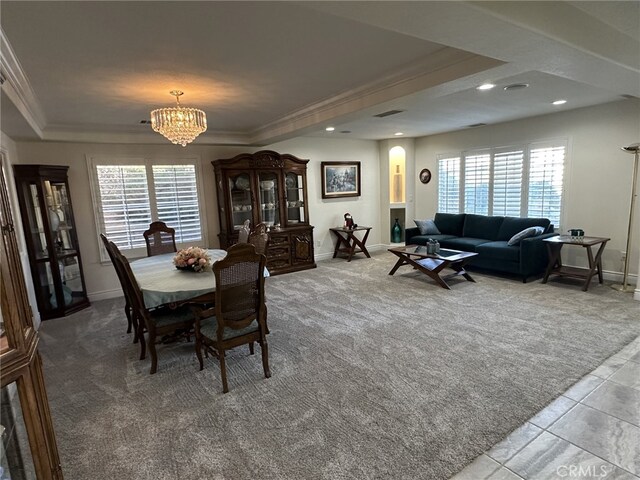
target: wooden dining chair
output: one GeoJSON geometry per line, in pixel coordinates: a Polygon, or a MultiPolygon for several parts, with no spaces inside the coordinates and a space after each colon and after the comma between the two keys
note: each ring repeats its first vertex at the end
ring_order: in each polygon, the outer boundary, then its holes
{"type": "Polygon", "coordinates": [[[266,256],[269,237],[267,231],[267,227],[265,223],[259,223],[249,235],[248,239],[248,243],[254,246],[256,253],[261,254],[266,256]]]}
{"type": "Polygon", "coordinates": [[[116,262],[113,251],[107,238],[104,234],[100,233],[100,237],[109,256],[118,277],[125,299],[125,305],[124,309],[128,324],[127,333],[131,333],[133,326],[134,336],[134,343],[138,343],[138,323],[136,315],[132,308],[132,304],[129,293],[126,287],[126,281],[123,277],[123,274],[116,262]]]}
{"type": "Polygon", "coordinates": [[[236,243],[247,243],[250,233],[250,221],[248,218],[243,224],[238,233],[238,242],[236,243]]]}
{"type": "Polygon", "coordinates": [[[263,369],[266,379],[271,376],[268,360],[268,347],[266,337],[266,309],[264,291],[264,269],[267,257],[257,253],[251,244],[235,244],[229,248],[227,256],[213,265],[216,283],[215,298],[215,307],[204,310],[195,308],[196,353],[200,366],[200,371],[204,368],[202,351],[211,353],[219,359],[224,394],[228,392],[225,356],[226,351],[240,345],[249,344],[250,355],[254,354],[254,342],[258,342],[261,347],[263,369]]]}
{"type": "Polygon", "coordinates": [[[157,354],[155,346],[157,337],[162,339],[162,335],[172,334],[179,331],[184,333],[188,336],[193,327],[195,319],[192,309],[186,305],[175,308],[164,307],[150,310],[145,307],[143,295],[132,271],[128,260],[122,255],[117,247],[113,242],[109,242],[114,254],[118,268],[122,269],[126,283],[126,287],[130,292],[133,310],[138,313],[138,333],[141,346],[141,361],[146,355],[143,325],[146,326],[147,336],[146,344],[151,355],[151,362],[150,375],[157,372],[157,354]]]}
{"type": "Polygon", "coordinates": [[[167,226],[164,222],[157,221],[151,223],[148,230],[144,231],[143,234],[146,244],[147,252],[147,256],[151,256],[175,252],[177,251],[175,240],[175,229],[167,226]]]}

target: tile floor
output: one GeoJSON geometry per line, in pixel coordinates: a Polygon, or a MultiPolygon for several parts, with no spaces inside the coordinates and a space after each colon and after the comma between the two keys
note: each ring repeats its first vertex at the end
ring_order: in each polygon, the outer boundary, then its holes
{"type": "Polygon", "coordinates": [[[455,476],[451,480],[541,480],[566,479],[640,480],[640,336],[570,388],[561,396],[455,476]]]}

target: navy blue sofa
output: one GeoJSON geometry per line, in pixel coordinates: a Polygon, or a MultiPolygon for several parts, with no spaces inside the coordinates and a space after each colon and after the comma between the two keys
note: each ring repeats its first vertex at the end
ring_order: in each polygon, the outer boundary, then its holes
{"type": "Polygon", "coordinates": [[[437,240],[443,248],[479,253],[467,264],[479,268],[518,275],[526,282],[528,277],[539,275],[544,272],[548,263],[548,254],[547,247],[543,239],[556,235],[553,224],[547,218],[526,218],[464,214],[437,213],[433,219],[440,233],[433,235],[422,235],[417,227],[407,228],[405,232],[405,244],[425,245],[429,238],[437,240]],[[545,229],[542,235],[524,239],[517,245],[509,246],[507,243],[512,236],[531,226],[540,226],[545,229]]]}

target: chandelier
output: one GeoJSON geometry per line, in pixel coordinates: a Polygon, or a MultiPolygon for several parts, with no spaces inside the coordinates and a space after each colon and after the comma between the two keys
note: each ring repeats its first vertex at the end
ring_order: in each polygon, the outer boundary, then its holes
{"type": "Polygon", "coordinates": [[[169,93],[176,97],[177,106],[173,107],[161,108],[151,111],[151,124],[154,131],[160,133],[174,144],[179,144],[184,147],[207,129],[206,113],[200,109],[181,107],[179,97],[184,93],[178,90],[174,90],[169,93]]]}

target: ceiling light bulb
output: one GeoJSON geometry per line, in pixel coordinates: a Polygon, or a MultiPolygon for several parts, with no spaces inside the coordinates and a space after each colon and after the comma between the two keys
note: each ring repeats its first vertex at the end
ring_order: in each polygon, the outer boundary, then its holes
{"type": "Polygon", "coordinates": [[[489,83],[485,83],[477,87],[477,90],[483,91],[485,90],[489,90],[495,87],[497,85],[489,83]]]}
{"type": "Polygon", "coordinates": [[[551,103],[554,105],[562,105],[566,103],[567,101],[563,99],[559,99],[561,100],[557,100],[551,103]]]}
{"type": "Polygon", "coordinates": [[[393,134],[396,136],[401,136],[405,134],[402,132],[397,132],[393,134]]]}
{"type": "Polygon", "coordinates": [[[328,128],[327,126],[325,130],[328,132],[332,132],[336,129],[333,127],[329,126],[328,128]]]}

